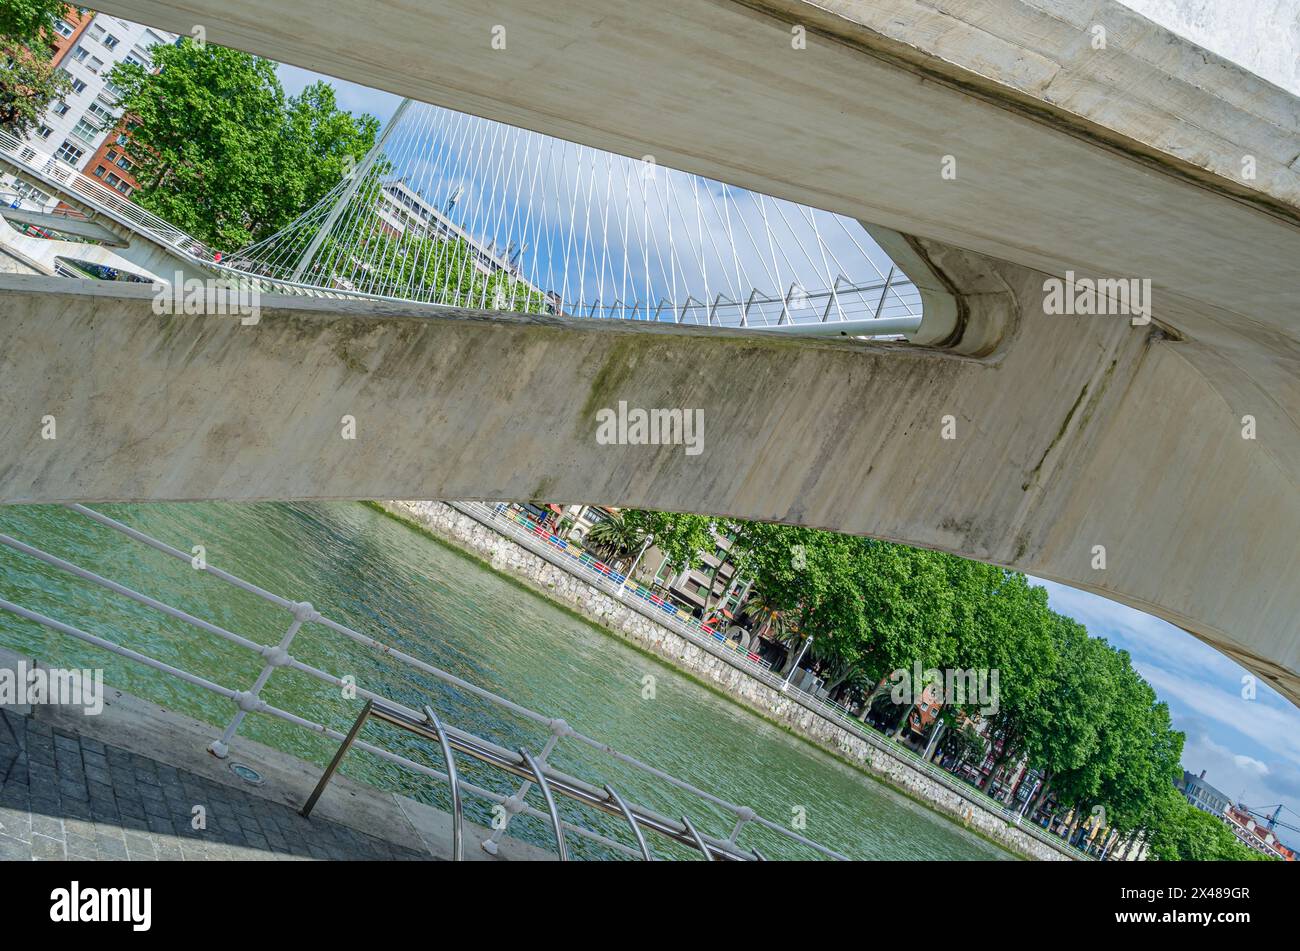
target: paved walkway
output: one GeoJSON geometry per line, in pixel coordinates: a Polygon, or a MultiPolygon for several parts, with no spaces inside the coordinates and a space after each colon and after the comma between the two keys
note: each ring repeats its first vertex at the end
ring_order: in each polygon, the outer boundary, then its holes
{"type": "Polygon", "coordinates": [[[51,727],[7,709],[0,709],[0,860],[48,860],[405,859],[429,858],[425,855],[323,819],[305,820],[293,809],[147,757],[51,727]],[[206,809],[206,829],[194,830],[191,825],[196,804],[206,809]]]}

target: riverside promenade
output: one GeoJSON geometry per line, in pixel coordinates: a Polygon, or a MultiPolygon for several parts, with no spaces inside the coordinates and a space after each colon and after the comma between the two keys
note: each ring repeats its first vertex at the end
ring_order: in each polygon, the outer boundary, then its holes
{"type": "Polygon", "coordinates": [[[842,708],[792,687],[783,690],[780,677],[752,662],[745,654],[666,619],[656,607],[625,592],[615,581],[590,571],[535,533],[522,530],[509,519],[495,516],[491,506],[471,502],[387,501],[376,504],[386,513],[471,555],[611,633],[660,658],[734,701],[1016,854],[1036,860],[1093,860],[1089,856],[1022,818],[1005,805],[862,724],[842,708]]]}
{"type": "MultiPolygon", "coordinates": [[[[309,820],[298,813],[321,773],[322,768],[243,737],[230,760],[221,760],[206,752],[213,727],[109,687],[102,714],[87,717],[80,709],[55,706],[0,707],[0,861],[29,860],[205,861],[222,860],[449,860],[451,817],[422,803],[335,775],[309,820]],[[230,767],[234,761],[256,771],[262,784],[245,783],[230,767]]],[[[555,855],[507,835],[493,857],[475,845],[464,850],[468,861],[552,861],[555,855]]],[[[491,830],[466,822],[467,844],[490,837],[491,830]]],[[[15,670],[21,658],[0,648],[0,669],[15,670]]]]}

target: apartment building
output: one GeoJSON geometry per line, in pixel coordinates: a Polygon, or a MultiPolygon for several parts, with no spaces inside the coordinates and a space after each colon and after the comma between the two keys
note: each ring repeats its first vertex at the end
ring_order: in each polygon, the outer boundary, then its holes
{"type": "MultiPolygon", "coordinates": [[[[134,62],[147,69],[152,65],[150,50],[156,45],[174,43],[178,35],[76,7],[67,16],[55,22],[52,64],[70,77],[73,87],[65,98],[51,105],[37,128],[26,138],[32,146],[98,179],[126,196],[136,188],[131,161],[124,148],[130,129],[119,126],[118,90],[108,81],[108,74],[119,62],[134,62]]],[[[4,190],[14,192],[35,206],[50,207],[57,200],[6,175],[2,178],[4,190]]]]}

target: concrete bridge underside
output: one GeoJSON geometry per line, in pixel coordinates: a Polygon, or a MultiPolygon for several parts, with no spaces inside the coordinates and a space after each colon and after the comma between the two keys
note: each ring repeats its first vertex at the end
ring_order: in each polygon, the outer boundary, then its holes
{"type": "Polygon", "coordinates": [[[928,297],[921,346],[840,344],[686,328],[498,316],[338,301],[266,300],[256,327],[229,317],[155,317],[148,289],[79,285],[42,278],[0,278],[0,499],[10,502],[125,499],[536,498],[693,510],[814,525],[948,550],[1089,589],[1174,621],[1300,701],[1300,318],[1300,107],[1296,100],[1108,2],[839,3],[603,0],[599,3],[443,2],[395,28],[401,3],[302,4],[312,31],[277,30],[268,0],[234,0],[224,5],[101,0],[102,9],[184,33],[203,23],[209,40],[719,178],[867,220],[928,297]],[[1067,272],[1153,280],[1154,324],[1133,328],[1125,318],[1044,316],[1043,278],[1067,272]],[[633,406],[704,408],[706,450],[596,444],[594,412],[622,400],[633,406]],[[1090,50],[1089,23],[1108,25],[1108,50],[1090,50]],[[791,24],[807,26],[807,50],[790,48],[791,24]],[[507,51],[490,47],[494,24],[507,26],[507,51]],[[43,415],[58,418],[58,439],[41,439],[43,415]],[[957,159],[957,180],[939,178],[944,154],[957,159]],[[342,416],[356,417],[356,440],[339,438],[342,416]],[[956,439],[941,439],[944,416],[956,417],[956,439]],[[1257,439],[1242,438],[1245,415],[1254,417],[1257,439]],[[1243,156],[1254,158],[1255,177],[1241,178],[1243,156]],[[1106,547],[1106,569],[1093,568],[1097,545],[1106,547]]]}

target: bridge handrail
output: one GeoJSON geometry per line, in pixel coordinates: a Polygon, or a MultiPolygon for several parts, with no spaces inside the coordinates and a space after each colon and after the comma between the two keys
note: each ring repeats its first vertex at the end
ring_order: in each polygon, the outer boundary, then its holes
{"type": "MultiPolygon", "coordinates": [[[[996,815],[1042,842],[1077,859],[1096,860],[1093,856],[1041,828],[984,791],[968,784],[904,746],[883,737],[855,717],[842,705],[816,696],[773,674],[769,665],[746,664],[743,660],[717,650],[715,642],[676,618],[658,615],[634,602],[628,602],[635,610],[783,694],[804,708],[827,719],[877,750],[902,761],[962,798],[996,815]]],[[[585,568],[577,559],[561,560],[552,556],[546,542],[533,533],[520,530],[513,520],[481,502],[454,501],[444,504],[509,537],[540,556],[607,593],[614,594],[617,586],[602,574],[585,568]]]]}
{"type": "MultiPolygon", "coordinates": [[[[419,720],[423,715],[403,704],[297,659],[288,651],[303,624],[317,624],[438,681],[548,729],[549,737],[537,760],[565,782],[603,796],[603,783],[592,784],[557,771],[546,762],[559,741],[569,739],[701,800],[733,816],[736,822],[728,838],[707,837],[711,848],[743,857],[749,854],[735,846],[737,837],[750,822],[829,858],[841,859],[845,856],[756,813],[752,808],[735,804],[575,730],[563,720],[532,710],[320,614],[307,602],[293,602],[208,563],[196,569],[288,612],[293,620],[277,645],[263,645],[4,534],[0,534],[1,544],[257,654],[265,659],[262,672],[249,690],[235,690],[0,598],[1,609],[222,696],[236,705],[236,714],[210,749],[224,757],[247,714],[256,711],[342,742],[346,737],[338,731],[268,703],[259,696],[274,671],[284,666],[337,688],[355,687],[357,698],[385,703],[419,720]]],[[[83,505],[71,504],[66,507],[101,525],[193,567],[192,555],[83,505]]],[[[506,807],[506,825],[516,810],[548,820],[548,815],[524,801],[527,785],[510,797],[460,780],[463,792],[506,807]]],[[[445,782],[447,774],[359,740],[356,745],[389,762],[445,782]]],[[[567,830],[633,857],[641,857],[640,851],[581,826],[564,823],[567,830]]],[[[516,752],[450,726],[449,732],[508,758],[516,752]]],[[[634,806],[640,814],[670,825],[676,821],[645,807],[634,806]]]]}
{"type": "MultiPolygon", "coordinates": [[[[239,264],[253,265],[236,253],[222,257],[217,251],[173,224],[133,202],[106,184],[5,130],[0,130],[0,156],[54,189],[76,195],[93,208],[168,249],[193,266],[257,287],[261,291],[301,296],[405,302],[409,299],[371,292],[318,286],[267,272],[265,267],[240,269],[239,264]]],[[[746,301],[726,299],[721,295],[710,303],[698,302],[676,306],[661,301],[652,314],[649,305],[629,304],[587,305],[579,303],[568,315],[630,320],[662,320],[667,306],[666,322],[759,328],[781,324],[790,311],[794,288],[783,297],[762,294],[756,289],[746,301]],[[781,316],[773,322],[771,311],[779,311],[781,316]]],[[[921,306],[919,291],[906,276],[892,270],[882,282],[845,283],[820,292],[798,292],[805,306],[818,310],[825,301],[823,321],[797,321],[811,330],[825,325],[833,308],[837,316],[829,324],[843,323],[858,312],[883,321],[879,335],[897,335],[903,331],[888,325],[905,317],[910,331],[922,320],[912,312],[921,306]],[[874,307],[865,294],[878,294],[874,307]]],[[[455,303],[425,302],[436,307],[455,308],[455,303]]]]}
{"type": "Polygon", "coordinates": [[[120,222],[141,232],[157,242],[174,250],[199,263],[212,264],[216,253],[205,244],[157,215],[142,208],[111,188],[54,156],[38,149],[7,131],[0,130],[0,155],[6,156],[46,183],[77,195],[100,207],[120,222]]]}

